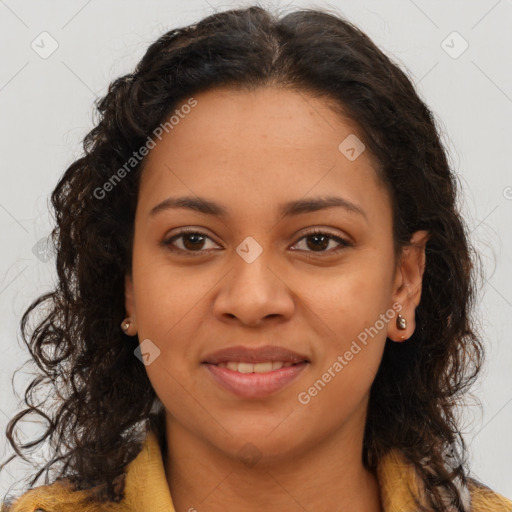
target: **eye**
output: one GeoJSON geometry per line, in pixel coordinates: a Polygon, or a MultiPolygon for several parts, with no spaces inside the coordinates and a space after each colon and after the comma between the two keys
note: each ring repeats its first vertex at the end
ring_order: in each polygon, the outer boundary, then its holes
{"type": "Polygon", "coordinates": [[[186,255],[197,256],[203,254],[204,246],[206,240],[213,240],[207,235],[200,231],[192,229],[188,229],[180,231],[180,232],[168,239],[163,241],[164,245],[174,252],[188,253],[186,255]],[[182,239],[180,243],[181,247],[175,246],[175,241],[179,240],[182,239]]]}
{"type": "MultiPolygon", "coordinates": [[[[299,241],[297,245],[302,241],[306,240],[305,246],[311,250],[298,249],[299,251],[308,253],[320,253],[320,256],[334,254],[332,253],[337,253],[347,247],[353,246],[353,244],[346,240],[338,236],[321,229],[317,229],[305,234],[299,241]],[[331,243],[333,242],[338,245],[333,249],[331,243]],[[330,247],[332,249],[325,250],[330,247]]],[[[308,254],[306,254],[307,257],[315,257],[308,254]]]]}
{"type": "MultiPolygon", "coordinates": [[[[347,247],[353,246],[353,244],[338,236],[321,229],[315,229],[301,237],[295,245],[299,245],[301,241],[310,239],[310,243],[306,243],[306,249],[292,249],[307,253],[317,253],[321,256],[326,253],[329,254],[337,253],[347,247]],[[329,248],[333,241],[337,246],[329,248]]],[[[168,247],[171,251],[192,256],[199,256],[204,254],[207,240],[213,241],[207,234],[195,229],[185,229],[162,242],[164,246],[168,247]]],[[[306,254],[307,257],[315,257],[308,255],[306,254]]]]}

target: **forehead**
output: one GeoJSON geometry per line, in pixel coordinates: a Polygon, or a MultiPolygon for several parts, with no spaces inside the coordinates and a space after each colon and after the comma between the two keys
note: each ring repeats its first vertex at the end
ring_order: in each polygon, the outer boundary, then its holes
{"type": "Polygon", "coordinates": [[[347,139],[357,151],[361,151],[357,125],[336,113],[327,101],[302,92],[269,87],[247,91],[225,88],[211,90],[194,96],[195,106],[181,110],[182,106],[191,103],[187,98],[174,111],[172,130],[165,131],[147,157],[142,175],[140,196],[143,200],[150,196],[153,202],[174,190],[205,196],[239,194],[243,191],[247,196],[260,197],[263,204],[286,196],[291,200],[306,195],[309,191],[322,194],[336,190],[357,196],[386,193],[375,172],[371,155],[365,149],[356,159],[349,159],[343,152],[347,139]]]}
{"type": "MultiPolygon", "coordinates": [[[[260,145],[299,150],[306,150],[311,147],[325,151],[327,155],[338,149],[338,144],[349,134],[357,135],[358,129],[356,124],[347,118],[343,118],[332,109],[332,101],[312,96],[307,92],[267,86],[249,90],[239,90],[231,88],[218,88],[194,96],[195,106],[191,108],[187,107],[190,99],[183,100],[168,117],[172,117],[174,124],[162,135],[166,142],[159,147],[169,144],[192,147],[199,151],[207,147],[210,153],[213,149],[211,142],[222,151],[228,154],[236,152],[257,152],[260,145]]],[[[151,151],[156,157],[161,151],[151,151]]]]}

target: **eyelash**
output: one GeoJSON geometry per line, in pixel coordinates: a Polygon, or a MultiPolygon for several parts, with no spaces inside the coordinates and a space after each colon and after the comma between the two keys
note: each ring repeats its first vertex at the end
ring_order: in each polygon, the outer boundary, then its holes
{"type": "MultiPolygon", "coordinates": [[[[327,235],[330,239],[335,241],[340,244],[338,247],[333,250],[315,252],[317,251],[312,251],[296,250],[303,253],[304,253],[307,258],[314,258],[318,256],[336,254],[347,247],[351,247],[354,245],[346,240],[325,230],[317,228],[304,234],[296,243],[297,243],[306,238],[316,235],[327,235]],[[306,253],[315,253],[314,257],[306,253]]],[[[170,238],[163,241],[163,245],[173,252],[183,254],[194,257],[204,255],[203,250],[194,251],[190,251],[177,248],[172,245],[172,242],[179,238],[189,234],[196,234],[211,239],[209,236],[197,229],[184,229],[170,238]]]]}

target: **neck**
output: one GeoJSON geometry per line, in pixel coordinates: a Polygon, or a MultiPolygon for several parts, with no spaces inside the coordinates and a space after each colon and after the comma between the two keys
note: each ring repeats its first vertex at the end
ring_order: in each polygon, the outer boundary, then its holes
{"type": "MultiPolygon", "coordinates": [[[[383,512],[378,481],[374,472],[369,471],[362,465],[362,435],[356,440],[353,432],[349,435],[328,437],[308,448],[281,458],[277,461],[263,457],[255,463],[245,464],[236,457],[231,457],[219,451],[203,440],[199,439],[171,418],[167,417],[166,422],[167,450],[165,465],[167,480],[176,512],[223,512],[227,510],[243,510],[247,512],[275,512],[286,510],[291,512],[309,510],[357,510],[363,512],[383,512]]],[[[364,429],[356,429],[359,434],[364,429]]]]}

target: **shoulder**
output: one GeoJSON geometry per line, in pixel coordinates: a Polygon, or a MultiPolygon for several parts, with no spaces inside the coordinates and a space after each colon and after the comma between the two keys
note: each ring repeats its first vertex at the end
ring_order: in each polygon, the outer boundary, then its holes
{"type": "MultiPolygon", "coordinates": [[[[75,485],[67,478],[61,478],[48,485],[44,485],[29,489],[19,497],[11,498],[8,503],[1,505],[0,512],[133,512],[141,510],[141,499],[147,506],[143,510],[152,510],[153,495],[148,498],[145,492],[147,485],[151,484],[155,489],[155,482],[159,483],[157,492],[164,496],[164,500],[167,505],[171,504],[171,497],[165,497],[165,492],[169,493],[165,478],[165,473],[162,463],[160,450],[156,436],[152,433],[146,437],[145,443],[135,458],[126,467],[124,472],[116,476],[110,483],[113,497],[108,495],[106,482],[96,486],[77,490],[75,485]]],[[[173,510],[168,505],[164,510],[173,510]]]]}
{"type": "Polygon", "coordinates": [[[10,500],[8,502],[1,505],[0,512],[120,512],[123,508],[122,501],[118,502],[102,502],[93,498],[101,496],[104,486],[99,486],[86,490],[73,490],[71,483],[66,479],[56,481],[52,484],[39,486],[28,490],[20,496],[10,500]]]}
{"type": "Polygon", "coordinates": [[[66,491],[67,485],[60,481],[50,485],[44,485],[29,489],[19,497],[10,497],[9,501],[2,504],[1,512],[37,512],[42,511],[46,512],[46,509],[42,508],[48,506],[54,508],[56,504],[62,502],[62,498],[68,493],[66,491]]]}
{"type": "Polygon", "coordinates": [[[471,512],[512,512],[512,501],[496,492],[478,480],[469,477],[467,480],[467,485],[471,498],[471,512]]]}
{"type": "MultiPolygon", "coordinates": [[[[385,511],[412,510],[418,509],[414,504],[418,501],[425,504],[429,501],[422,477],[414,465],[400,449],[394,448],[387,453],[378,464],[377,471],[385,511]]],[[[454,480],[454,484],[458,488],[462,503],[461,511],[470,512],[512,512],[512,501],[496,492],[481,482],[467,475],[463,482],[459,479],[454,480]]],[[[451,497],[440,487],[439,492],[447,507],[450,507],[451,497]]]]}

